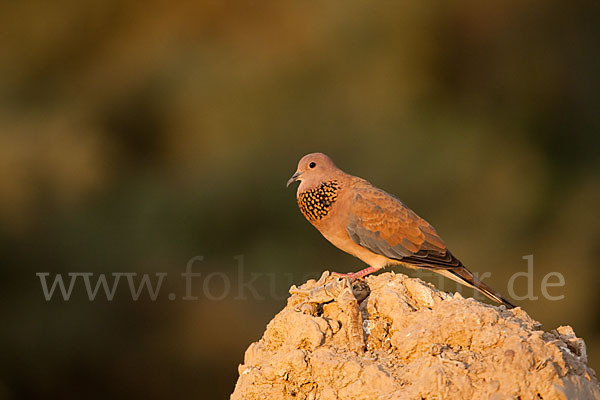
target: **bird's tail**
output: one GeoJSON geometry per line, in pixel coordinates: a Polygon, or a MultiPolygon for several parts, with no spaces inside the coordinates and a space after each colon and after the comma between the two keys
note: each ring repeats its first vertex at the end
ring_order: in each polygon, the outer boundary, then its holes
{"type": "Polygon", "coordinates": [[[435,271],[459,283],[476,289],[491,299],[497,302],[505,305],[509,308],[514,308],[515,306],[498,292],[484,283],[476,277],[466,268],[466,267],[462,266],[460,268],[452,269],[437,270],[435,271]]]}

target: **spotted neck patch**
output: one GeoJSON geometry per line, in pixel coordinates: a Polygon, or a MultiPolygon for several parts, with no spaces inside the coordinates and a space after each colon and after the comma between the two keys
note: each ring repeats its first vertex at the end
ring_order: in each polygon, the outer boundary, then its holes
{"type": "Polygon", "coordinates": [[[314,222],[320,220],[328,214],[332,205],[337,199],[337,194],[340,186],[337,181],[333,180],[321,184],[319,187],[300,193],[297,200],[300,209],[302,213],[309,221],[314,222]]]}

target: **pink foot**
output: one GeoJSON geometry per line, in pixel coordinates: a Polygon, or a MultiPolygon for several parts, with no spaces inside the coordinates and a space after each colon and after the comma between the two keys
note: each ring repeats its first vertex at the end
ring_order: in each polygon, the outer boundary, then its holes
{"type": "Polygon", "coordinates": [[[343,277],[347,277],[351,279],[352,280],[356,279],[356,274],[354,273],[344,273],[332,272],[330,273],[334,276],[343,277]]]}
{"type": "Polygon", "coordinates": [[[334,275],[342,277],[347,277],[353,280],[359,279],[373,272],[377,271],[377,268],[371,267],[369,267],[354,273],[344,273],[332,272],[332,275],[334,275]]]}

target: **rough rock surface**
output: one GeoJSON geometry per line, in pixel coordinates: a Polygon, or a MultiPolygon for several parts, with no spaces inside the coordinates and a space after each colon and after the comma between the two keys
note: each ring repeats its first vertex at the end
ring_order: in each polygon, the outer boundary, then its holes
{"type": "Polygon", "coordinates": [[[262,338],[247,349],[244,362],[239,368],[239,377],[232,399],[523,399],[600,399],[600,388],[593,370],[587,366],[586,348],[582,339],[576,337],[571,327],[565,325],[547,333],[520,308],[508,310],[439,291],[418,279],[412,279],[400,274],[386,273],[355,282],[353,288],[347,278],[331,277],[327,271],[319,281],[310,280],[298,288],[292,286],[287,305],[268,325],[262,338]]]}

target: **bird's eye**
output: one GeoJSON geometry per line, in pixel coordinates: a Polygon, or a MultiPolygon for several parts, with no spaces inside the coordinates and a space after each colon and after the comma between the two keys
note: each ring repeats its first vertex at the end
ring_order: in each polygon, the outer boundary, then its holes
{"type": "Polygon", "coordinates": [[[309,168],[314,168],[316,167],[316,163],[314,162],[312,162],[309,164],[309,168]]]}

